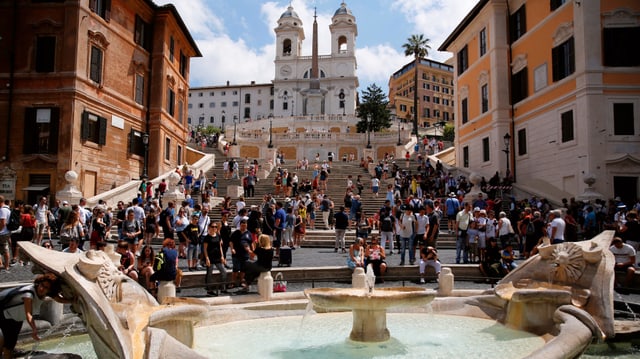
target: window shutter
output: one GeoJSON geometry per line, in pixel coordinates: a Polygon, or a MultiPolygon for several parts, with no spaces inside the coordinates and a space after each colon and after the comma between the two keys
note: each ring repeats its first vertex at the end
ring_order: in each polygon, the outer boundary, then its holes
{"type": "Polygon", "coordinates": [[[104,18],[107,22],[108,21],[110,20],[110,16],[111,0],[105,0],[104,7],[104,18]]]}
{"type": "Polygon", "coordinates": [[[86,141],[90,136],[90,130],[88,120],[89,122],[89,114],[86,110],[82,113],[81,132],[81,140],[82,140],[86,141]]]}
{"type": "Polygon", "coordinates": [[[99,117],[99,145],[106,145],[106,141],[107,123],[107,119],[103,117],[99,117]]]}
{"type": "Polygon", "coordinates": [[[48,154],[58,154],[58,141],[60,121],[60,108],[56,107],[51,108],[51,116],[50,127],[49,141],[48,154]]]}
{"type": "Polygon", "coordinates": [[[24,133],[23,140],[24,138],[23,146],[23,150],[24,154],[31,154],[37,152],[36,146],[37,136],[33,130],[36,124],[36,109],[28,107],[29,108],[25,108],[24,129],[24,133]]]}
{"type": "Polygon", "coordinates": [[[130,154],[134,153],[133,152],[134,144],[133,142],[135,137],[134,134],[134,129],[132,128],[129,133],[128,136],[128,142],[127,140],[128,145],[127,152],[130,154]]]}
{"type": "Polygon", "coordinates": [[[561,47],[559,46],[552,49],[552,78],[554,82],[559,80],[561,76],[560,77],[561,58],[562,56],[561,47]]]}
{"type": "Polygon", "coordinates": [[[91,11],[96,12],[97,8],[97,0],[89,0],[89,6],[90,10],[93,10],[91,11]]]}

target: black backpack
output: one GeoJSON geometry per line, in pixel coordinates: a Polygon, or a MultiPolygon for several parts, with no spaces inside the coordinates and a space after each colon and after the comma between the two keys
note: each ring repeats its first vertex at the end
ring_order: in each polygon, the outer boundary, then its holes
{"type": "Polygon", "coordinates": [[[393,220],[391,216],[389,214],[382,219],[380,226],[380,230],[384,232],[392,232],[393,230],[393,220]]]}
{"type": "Polygon", "coordinates": [[[20,226],[20,212],[21,211],[13,209],[10,214],[9,221],[6,225],[7,229],[11,231],[13,231],[17,230],[20,226]]]}

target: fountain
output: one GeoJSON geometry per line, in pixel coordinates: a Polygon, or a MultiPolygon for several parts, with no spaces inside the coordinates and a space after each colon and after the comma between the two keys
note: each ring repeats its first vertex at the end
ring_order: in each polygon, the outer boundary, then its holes
{"type": "Polygon", "coordinates": [[[352,329],[349,338],[354,341],[363,342],[379,342],[389,340],[390,334],[387,328],[387,309],[393,307],[397,308],[408,307],[424,306],[431,302],[436,295],[435,291],[428,291],[420,287],[393,287],[374,290],[375,278],[371,264],[368,265],[364,288],[354,288],[340,289],[326,288],[308,289],[304,292],[306,297],[316,306],[328,310],[351,310],[353,314],[352,329]]]}
{"type": "MultiPolygon", "coordinates": [[[[607,249],[614,232],[606,231],[589,241],[542,246],[539,254],[526,261],[504,278],[494,289],[469,295],[455,289],[450,297],[436,297],[437,293],[421,288],[374,288],[375,278],[371,274],[363,280],[360,288],[340,289],[322,288],[305,290],[304,295],[316,308],[331,312],[309,317],[305,322],[320,322],[322,326],[309,328],[315,335],[293,338],[283,328],[296,328],[288,332],[299,333],[300,316],[260,319],[265,316],[283,316],[283,305],[278,299],[287,298],[288,303],[294,303],[294,293],[277,293],[271,302],[252,305],[259,310],[253,311],[232,301],[218,307],[199,305],[196,300],[176,299],[172,305],[160,305],[135,283],[117,272],[106,253],[91,251],[78,255],[52,252],[29,243],[20,243],[25,252],[40,266],[59,275],[65,282],[65,295],[79,298],[73,306],[83,320],[97,356],[101,358],[137,358],[202,357],[220,350],[224,353],[231,338],[210,341],[212,331],[227,334],[228,324],[240,333],[243,339],[252,333],[273,344],[265,333],[275,333],[290,340],[279,343],[278,352],[269,357],[291,357],[317,349],[319,357],[326,357],[327,353],[337,353],[341,356],[359,355],[349,350],[371,345],[407,357],[422,357],[426,348],[449,347],[452,335],[462,339],[463,355],[472,355],[486,347],[512,347],[511,342],[503,337],[508,330],[517,342],[520,335],[534,339],[533,344],[526,344],[526,352],[495,354],[508,357],[549,358],[571,358],[579,356],[594,339],[599,340],[613,336],[613,256],[607,249]],[[350,341],[334,344],[324,341],[306,343],[325,332],[333,338],[346,330],[351,323],[350,341]],[[466,344],[468,339],[482,334],[498,339],[499,343],[466,344]],[[415,338],[414,333],[429,328],[426,337],[415,338]],[[434,314],[424,314],[426,303],[430,303],[434,314]],[[475,327],[476,332],[461,334],[468,327],[475,327]],[[443,329],[433,330],[434,322],[440,322],[443,329]],[[346,311],[352,313],[349,322],[344,322],[346,311]],[[389,326],[396,336],[392,337],[386,323],[389,318],[389,326]],[[387,310],[402,308],[400,312],[387,310]],[[343,355],[345,345],[348,353],[343,355]]],[[[247,354],[255,356],[257,348],[249,348],[247,354]]],[[[309,301],[299,300],[300,311],[309,301]]],[[[518,342],[515,347],[525,347],[518,342]]]]}

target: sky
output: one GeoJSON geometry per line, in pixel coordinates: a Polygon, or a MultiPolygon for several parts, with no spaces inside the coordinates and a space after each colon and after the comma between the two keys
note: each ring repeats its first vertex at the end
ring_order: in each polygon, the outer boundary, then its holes
{"type": "MultiPolygon", "coordinates": [[[[302,20],[306,39],[303,43],[302,56],[311,55],[313,12],[317,8],[319,37],[319,55],[330,54],[330,19],[341,4],[341,0],[289,0],[269,1],[247,0],[153,0],[158,5],[174,3],[203,56],[191,59],[190,78],[190,87],[225,85],[228,80],[232,85],[248,84],[252,81],[259,83],[269,83],[275,76],[275,36],[274,29],[280,16],[290,4],[302,20]]],[[[357,74],[359,79],[361,92],[374,83],[387,94],[389,77],[413,58],[405,56],[402,46],[412,34],[422,34],[431,41],[428,58],[443,62],[450,58],[453,54],[436,51],[446,38],[474,6],[478,0],[352,0],[344,2],[355,17],[358,30],[356,41],[357,74]]]]}

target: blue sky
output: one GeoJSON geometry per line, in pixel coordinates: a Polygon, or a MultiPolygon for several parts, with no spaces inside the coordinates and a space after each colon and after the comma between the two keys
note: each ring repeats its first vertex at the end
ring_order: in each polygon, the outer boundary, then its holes
{"type": "MultiPolygon", "coordinates": [[[[277,20],[290,3],[303,22],[306,39],[303,44],[303,55],[310,55],[314,6],[317,8],[319,31],[319,54],[330,53],[330,39],[328,27],[331,17],[341,4],[341,0],[296,0],[290,1],[226,0],[154,0],[158,4],[174,3],[204,57],[192,59],[190,85],[194,87],[223,85],[228,81],[233,84],[246,84],[251,82],[268,83],[274,78],[275,35],[273,30],[277,25],[277,20]]],[[[404,56],[402,45],[411,34],[423,34],[431,40],[429,58],[445,62],[452,54],[438,52],[437,48],[475,4],[477,0],[353,0],[345,2],[356,18],[359,33],[356,42],[356,53],[360,85],[359,92],[374,82],[387,93],[389,76],[412,59],[404,56]]]]}

